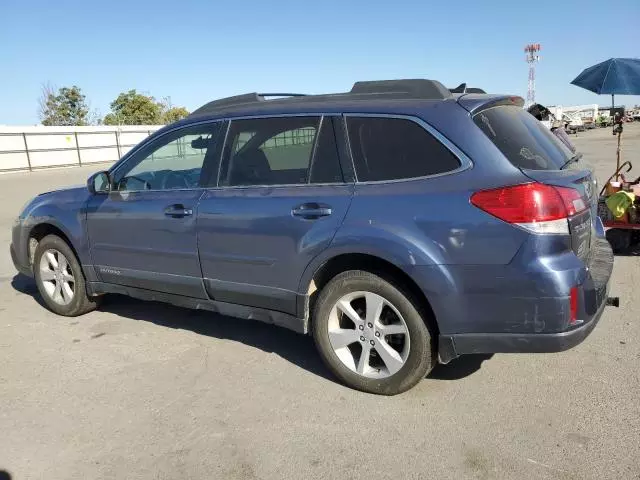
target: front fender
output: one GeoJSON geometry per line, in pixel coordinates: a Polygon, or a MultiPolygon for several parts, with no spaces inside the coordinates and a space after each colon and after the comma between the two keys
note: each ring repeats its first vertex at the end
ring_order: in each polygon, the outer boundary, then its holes
{"type": "Polygon", "coordinates": [[[86,206],[88,195],[78,195],[77,190],[70,190],[46,195],[32,203],[22,221],[26,237],[22,241],[28,243],[28,239],[34,228],[44,224],[50,225],[61,231],[67,238],[76,252],[82,265],[90,264],[89,249],[86,232],[86,206]]]}

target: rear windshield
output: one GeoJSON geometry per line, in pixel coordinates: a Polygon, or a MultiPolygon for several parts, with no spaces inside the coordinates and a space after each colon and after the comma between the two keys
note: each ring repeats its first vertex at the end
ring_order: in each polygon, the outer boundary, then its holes
{"type": "Polygon", "coordinates": [[[574,154],[548,129],[529,113],[518,106],[496,106],[480,112],[474,116],[474,120],[477,125],[500,150],[511,163],[519,168],[537,170],[556,170],[561,168],[574,154]]]}

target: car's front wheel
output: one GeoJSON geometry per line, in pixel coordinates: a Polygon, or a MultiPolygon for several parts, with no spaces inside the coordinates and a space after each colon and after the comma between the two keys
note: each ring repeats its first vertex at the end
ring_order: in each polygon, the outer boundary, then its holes
{"type": "Polygon", "coordinates": [[[78,316],[95,309],[97,305],[97,299],[87,296],[85,279],[80,265],[73,251],[65,241],[56,235],[48,235],[39,242],[34,255],[33,268],[37,287],[47,307],[55,313],[65,316],[78,316]]]}
{"type": "Polygon", "coordinates": [[[431,370],[435,362],[432,337],[423,318],[424,313],[415,299],[399,285],[395,285],[381,277],[365,271],[347,271],[336,276],[322,289],[315,305],[312,326],[314,340],[325,363],[342,382],[353,388],[371,393],[393,395],[406,391],[415,385],[431,370]]]}

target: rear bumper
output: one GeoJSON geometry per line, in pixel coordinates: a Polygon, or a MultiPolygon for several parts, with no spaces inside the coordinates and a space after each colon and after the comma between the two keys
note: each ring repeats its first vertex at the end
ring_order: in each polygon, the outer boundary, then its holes
{"type": "Polygon", "coordinates": [[[572,330],[555,333],[540,333],[518,334],[501,333],[481,334],[464,334],[440,335],[441,357],[443,362],[464,354],[513,353],[545,353],[565,351],[578,345],[593,331],[603,313],[606,302],[603,302],[596,313],[590,321],[572,330]]]}
{"type": "MultiPolygon", "coordinates": [[[[598,238],[594,247],[584,281],[578,286],[579,294],[578,324],[572,327],[567,324],[561,331],[479,333],[475,332],[459,333],[444,333],[439,336],[439,355],[441,363],[446,363],[460,355],[467,354],[511,353],[544,353],[565,351],[581,343],[593,330],[599,321],[606,305],[609,292],[609,283],[613,267],[613,254],[610,246],[604,238],[598,238]]],[[[568,297],[550,299],[539,299],[540,305],[546,304],[547,308],[555,304],[558,317],[567,316],[568,297]]]]}

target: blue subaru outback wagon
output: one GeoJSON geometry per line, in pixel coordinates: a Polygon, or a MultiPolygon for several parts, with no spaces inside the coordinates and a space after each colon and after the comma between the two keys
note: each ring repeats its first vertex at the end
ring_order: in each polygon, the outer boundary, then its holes
{"type": "Polygon", "coordinates": [[[76,317],[95,308],[103,294],[116,293],[269,322],[313,336],[322,359],[339,380],[354,388],[380,394],[395,394],[413,387],[437,362],[446,363],[463,354],[503,352],[555,352],[576,346],[593,330],[607,303],[613,256],[596,213],[596,188],[592,171],[522,107],[522,99],[461,88],[451,90],[432,80],[393,80],[356,83],[348,93],[321,95],[247,94],[207,103],[185,119],[160,129],[134,148],[108,170],[92,175],[86,187],[42,193],[25,206],[13,228],[11,254],[17,270],[34,278],[46,305],[57,314],[76,317]]]}

